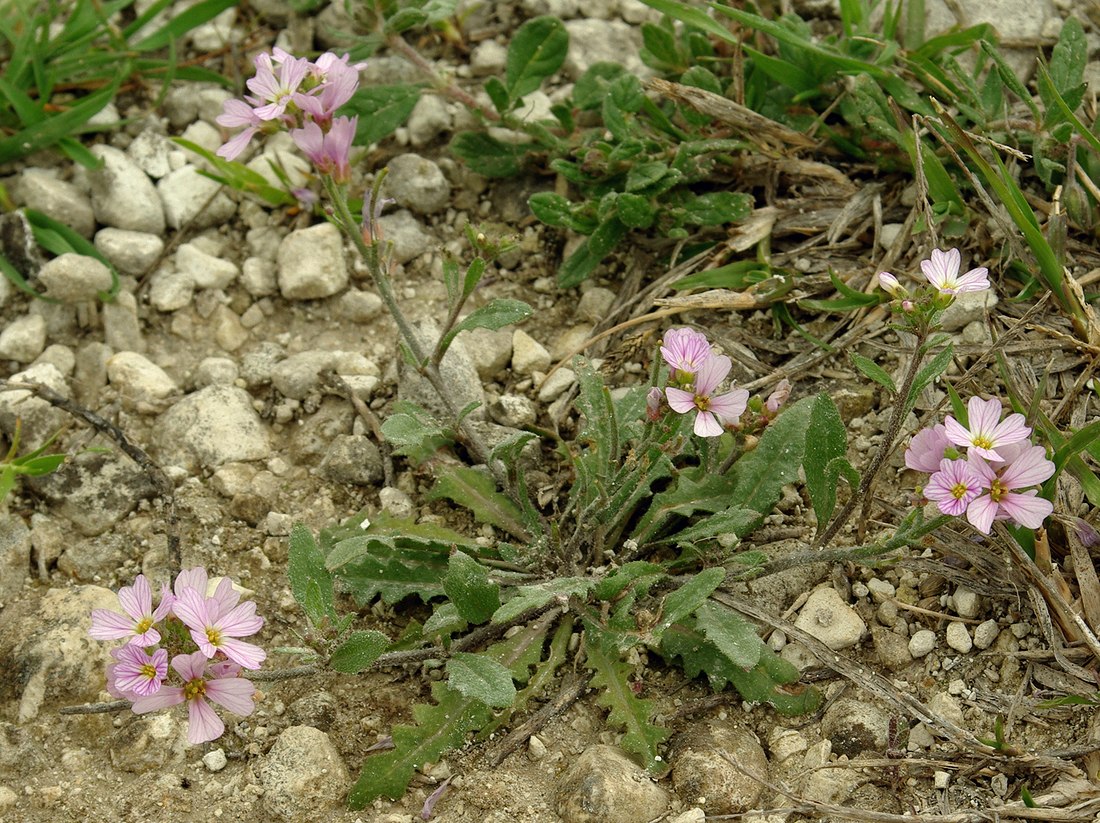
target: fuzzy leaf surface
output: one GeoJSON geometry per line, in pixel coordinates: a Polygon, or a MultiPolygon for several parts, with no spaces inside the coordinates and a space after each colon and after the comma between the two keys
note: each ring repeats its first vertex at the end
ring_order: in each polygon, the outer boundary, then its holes
{"type": "Polygon", "coordinates": [[[626,730],[621,743],[624,749],[635,756],[649,773],[659,777],[667,771],[667,764],[659,758],[658,745],[668,737],[669,732],[652,721],[654,710],[652,702],[638,697],[631,687],[630,674],[634,668],[621,659],[615,640],[593,624],[586,622],[587,655],[585,661],[594,674],[589,684],[598,692],[598,704],[609,710],[608,724],[626,730]]]}
{"type": "Polygon", "coordinates": [[[516,593],[497,610],[492,619],[494,623],[502,623],[510,621],[528,610],[538,608],[557,598],[565,600],[572,596],[585,594],[595,586],[595,581],[589,578],[577,577],[557,578],[541,583],[517,587],[516,593]]]}
{"type": "Polygon", "coordinates": [[[464,695],[496,708],[503,708],[511,705],[516,695],[516,690],[509,669],[497,662],[481,655],[461,652],[455,652],[447,663],[448,685],[464,695]]]}
{"type": "Polygon", "coordinates": [[[765,430],[756,448],[739,459],[733,469],[735,484],[728,504],[756,511],[763,515],[770,513],[780,498],[782,486],[797,479],[804,452],[807,428],[816,398],[811,397],[800,400],[787,408],[765,430]]]}
{"type": "Polygon", "coordinates": [[[538,89],[543,81],[558,71],[565,60],[569,45],[569,36],[562,22],[555,17],[543,16],[527,21],[514,33],[508,50],[505,71],[505,83],[510,99],[515,101],[538,89]]]}
{"type": "Polygon", "coordinates": [[[428,496],[430,500],[446,498],[470,510],[477,519],[501,529],[519,540],[525,540],[530,536],[524,524],[523,513],[511,500],[497,490],[495,481],[490,475],[469,467],[455,466],[441,471],[436,484],[428,496]]]}
{"type": "Polygon", "coordinates": [[[846,428],[834,403],[827,395],[821,394],[816,398],[811,410],[809,426],[805,440],[804,470],[807,488],[816,517],[819,530],[824,528],[831,518],[835,507],[838,475],[838,466],[833,461],[846,455],[847,445],[847,433],[846,428]]]}
{"type": "Polygon", "coordinates": [[[490,581],[487,569],[470,556],[460,551],[452,554],[449,560],[447,573],[443,581],[444,590],[460,616],[471,624],[479,624],[487,621],[500,606],[499,584],[490,581]]]}
{"type": "Polygon", "coordinates": [[[386,651],[390,643],[388,637],[380,631],[354,631],[332,654],[329,664],[334,670],[347,674],[357,674],[365,670],[386,651]]]}
{"type": "Polygon", "coordinates": [[[744,669],[749,669],[755,666],[760,659],[763,647],[763,643],[750,623],[739,615],[729,609],[712,602],[705,602],[696,611],[696,625],[711,643],[734,664],[744,669]]]}
{"type": "Polygon", "coordinates": [[[325,565],[325,559],[308,527],[296,522],[292,528],[289,548],[288,573],[293,595],[313,625],[318,626],[327,617],[335,621],[334,594],[331,575],[325,565]]]}

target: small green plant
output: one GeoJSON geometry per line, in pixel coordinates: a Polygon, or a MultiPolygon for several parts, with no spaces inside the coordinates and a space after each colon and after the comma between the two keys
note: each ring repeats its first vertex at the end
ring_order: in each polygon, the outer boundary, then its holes
{"type": "Polygon", "coordinates": [[[155,0],[120,29],[115,17],[132,9],[135,0],[112,0],[102,3],[91,0],[53,0],[43,3],[14,2],[0,18],[0,57],[6,65],[0,81],[0,135],[0,164],[55,146],[73,160],[91,168],[100,164],[76,137],[81,133],[105,126],[89,126],[89,121],[112,101],[124,83],[135,81],[142,83],[159,82],[164,90],[173,79],[229,84],[221,75],[197,66],[180,66],[175,54],[176,40],[234,4],[234,0],[202,0],[150,31],[147,27],[171,5],[171,0],[155,0]]]}
{"type": "Polygon", "coordinates": [[[50,438],[39,447],[24,455],[18,457],[21,435],[21,422],[17,418],[8,452],[0,463],[0,505],[4,502],[19,478],[42,476],[56,471],[66,459],[66,455],[62,453],[46,453],[56,436],[50,438]]]}

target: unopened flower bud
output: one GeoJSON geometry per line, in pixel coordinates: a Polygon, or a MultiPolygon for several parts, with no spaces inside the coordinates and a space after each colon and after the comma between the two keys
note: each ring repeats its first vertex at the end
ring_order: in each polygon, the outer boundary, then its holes
{"type": "Polygon", "coordinates": [[[656,422],[662,417],[661,407],[663,398],[663,394],[660,389],[656,387],[652,387],[647,394],[646,401],[646,415],[649,420],[656,422]]]}
{"type": "Polygon", "coordinates": [[[770,415],[775,415],[778,411],[786,402],[789,398],[791,389],[791,383],[784,377],[769,396],[765,405],[767,410],[770,415]]]}

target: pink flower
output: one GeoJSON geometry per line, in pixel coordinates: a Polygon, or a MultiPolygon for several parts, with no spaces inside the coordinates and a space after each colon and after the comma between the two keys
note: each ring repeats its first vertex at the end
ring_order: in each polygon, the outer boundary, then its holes
{"type": "Polygon", "coordinates": [[[137,645],[128,644],[112,652],[117,662],[109,674],[109,682],[113,682],[115,689],[132,700],[138,697],[146,697],[158,692],[167,675],[168,665],[168,652],[163,649],[155,649],[151,655],[137,645]]]}
{"type": "Polygon", "coordinates": [[[981,490],[987,492],[971,502],[967,510],[967,520],[986,535],[995,520],[1007,519],[1027,528],[1037,529],[1054,509],[1050,501],[1037,497],[1037,490],[1031,489],[1021,492],[1016,490],[1043,483],[1055,472],[1055,465],[1046,458],[1045,449],[1041,446],[1030,446],[1014,451],[1011,461],[996,469],[980,456],[972,452],[968,456],[970,467],[980,484],[981,490]]]}
{"type": "Polygon", "coordinates": [[[258,646],[235,639],[255,634],[263,625],[264,620],[256,615],[254,602],[247,601],[226,609],[226,595],[219,596],[224,585],[233,586],[227,577],[219,586],[214,597],[204,597],[192,588],[184,588],[174,607],[174,612],[186,625],[203,655],[210,659],[220,651],[230,660],[248,669],[257,669],[266,657],[264,650],[258,646]]]}
{"type": "Polygon", "coordinates": [[[255,689],[251,682],[238,676],[240,669],[229,664],[220,664],[207,670],[207,658],[201,651],[186,655],[176,655],[170,663],[185,684],[181,687],[164,686],[155,694],[135,700],[132,709],[138,715],[187,702],[189,717],[188,742],[195,745],[214,740],[224,732],[224,724],[206,700],[210,700],[241,716],[248,716],[253,710],[255,689]]]}
{"type": "Polygon", "coordinates": [[[309,61],[304,58],[295,58],[281,50],[277,50],[275,56],[278,61],[278,76],[276,76],[276,65],[270,54],[264,53],[257,55],[254,61],[257,70],[255,75],[246,82],[247,87],[258,97],[258,101],[266,104],[255,108],[255,116],[262,121],[270,121],[280,118],[286,111],[300,85],[305,78],[310,67],[309,61]]]}
{"type": "Polygon", "coordinates": [[[294,103],[322,127],[327,126],[331,121],[336,110],[351,99],[358,87],[360,71],[366,67],[365,63],[348,64],[348,54],[339,59],[330,51],[319,57],[309,70],[311,75],[319,84],[307,93],[299,92],[294,95],[294,103]]]}
{"type": "Polygon", "coordinates": [[[965,292],[983,291],[990,287],[987,277],[989,271],[984,267],[975,268],[959,277],[961,257],[959,250],[954,248],[946,252],[936,249],[931,252],[931,258],[920,262],[921,269],[927,280],[943,295],[953,295],[965,292]]]}
{"type": "Polygon", "coordinates": [[[233,160],[242,153],[252,138],[264,123],[256,114],[254,108],[244,101],[233,98],[225,101],[223,105],[223,113],[216,118],[216,122],[223,127],[232,128],[245,127],[243,131],[233,137],[217,150],[216,154],[228,160],[233,160]]]}
{"type": "Polygon", "coordinates": [[[945,458],[941,460],[939,470],[932,475],[924,489],[924,496],[929,500],[935,502],[942,513],[953,516],[961,515],[981,492],[981,486],[978,478],[970,469],[966,460],[960,459],[952,460],[945,458]]]}
{"type": "Polygon", "coordinates": [[[711,348],[706,336],[687,327],[669,330],[665,333],[660,350],[664,359],[677,378],[695,374],[703,363],[711,357],[711,348]]]}
{"type": "Polygon", "coordinates": [[[951,444],[946,434],[946,430],[944,424],[936,424],[931,428],[922,430],[913,437],[905,453],[905,465],[909,468],[920,472],[931,473],[938,471],[946,451],[951,444]]]}
{"type": "Polygon", "coordinates": [[[791,391],[791,383],[785,378],[783,378],[766,400],[765,407],[769,415],[774,416],[779,410],[788,401],[791,391]]]}
{"type": "Polygon", "coordinates": [[[319,173],[329,175],[338,183],[346,182],[350,177],[350,162],[349,158],[352,141],[355,135],[358,120],[358,116],[350,118],[340,117],[333,120],[327,132],[323,132],[320,126],[311,121],[307,121],[302,128],[291,130],[290,134],[294,141],[316,168],[319,173]]]}
{"type": "Polygon", "coordinates": [[[746,408],[749,392],[743,389],[734,390],[722,395],[711,397],[712,393],[730,371],[732,364],[730,358],[724,355],[714,355],[702,361],[695,375],[695,384],[692,392],[668,386],[665,391],[670,407],[678,413],[684,414],[697,411],[693,429],[696,435],[710,437],[722,435],[725,426],[736,423],[746,408]]]}
{"type": "Polygon", "coordinates": [[[969,429],[965,428],[952,416],[948,416],[945,421],[946,436],[954,444],[968,447],[976,454],[989,460],[1001,461],[1005,458],[995,450],[999,447],[1019,442],[1028,438],[1032,430],[1026,425],[1023,415],[1013,412],[1003,421],[999,422],[1001,413],[1001,404],[995,397],[984,401],[977,397],[972,397],[968,402],[969,429]]]}
{"type": "Polygon", "coordinates": [[[142,647],[151,646],[159,642],[161,635],[154,626],[167,616],[173,605],[174,598],[164,587],[160,605],[153,611],[151,588],[145,576],[138,574],[132,586],[122,587],[118,593],[119,602],[125,616],[108,609],[94,609],[91,614],[90,636],[98,640],[112,640],[128,638],[128,642],[142,647]]]}
{"type": "Polygon", "coordinates": [[[878,273],[878,280],[881,288],[895,298],[904,297],[908,295],[908,291],[901,285],[896,276],[888,272],[883,271],[878,273]]]}

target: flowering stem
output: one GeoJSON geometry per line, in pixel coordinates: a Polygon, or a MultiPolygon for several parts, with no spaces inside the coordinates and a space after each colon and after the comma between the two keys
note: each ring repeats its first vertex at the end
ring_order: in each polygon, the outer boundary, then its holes
{"type": "Polygon", "coordinates": [[[336,211],[337,218],[366,264],[374,285],[395,323],[419,370],[429,381],[460,429],[467,445],[477,460],[486,464],[494,474],[498,473],[490,458],[490,450],[465,419],[460,417],[459,410],[455,407],[436,363],[428,358],[420,341],[397,303],[388,274],[381,265],[377,249],[367,245],[349,208],[342,188],[328,175],[321,175],[326,192],[336,211]]]}
{"type": "Polygon", "coordinates": [[[386,45],[391,49],[398,52],[415,66],[431,80],[437,91],[461,103],[470,109],[478,112],[489,121],[500,121],[500,115],[493,109],[479,102],[467,92],[440,75],[430,62],[409,45],[399,34],[391,34],[386,39],[386,45]]]}
{"type": "Polygon", "coordinates": [[[862,501],[867,505],[875,477],[885,463],[900,432],[904,418],[909,410],[908,396],[923,360],[923,347],[929,332],[922,326],[917,329],[914,353],[901,385],[897,390],[893,412],[878,449],[863,474],[859,488],[855,493],[850,496],[846,504],[829,525],[815,540],[813,545],[818,548],[831,540],[849,520],[857,505],[862,501]]]}

